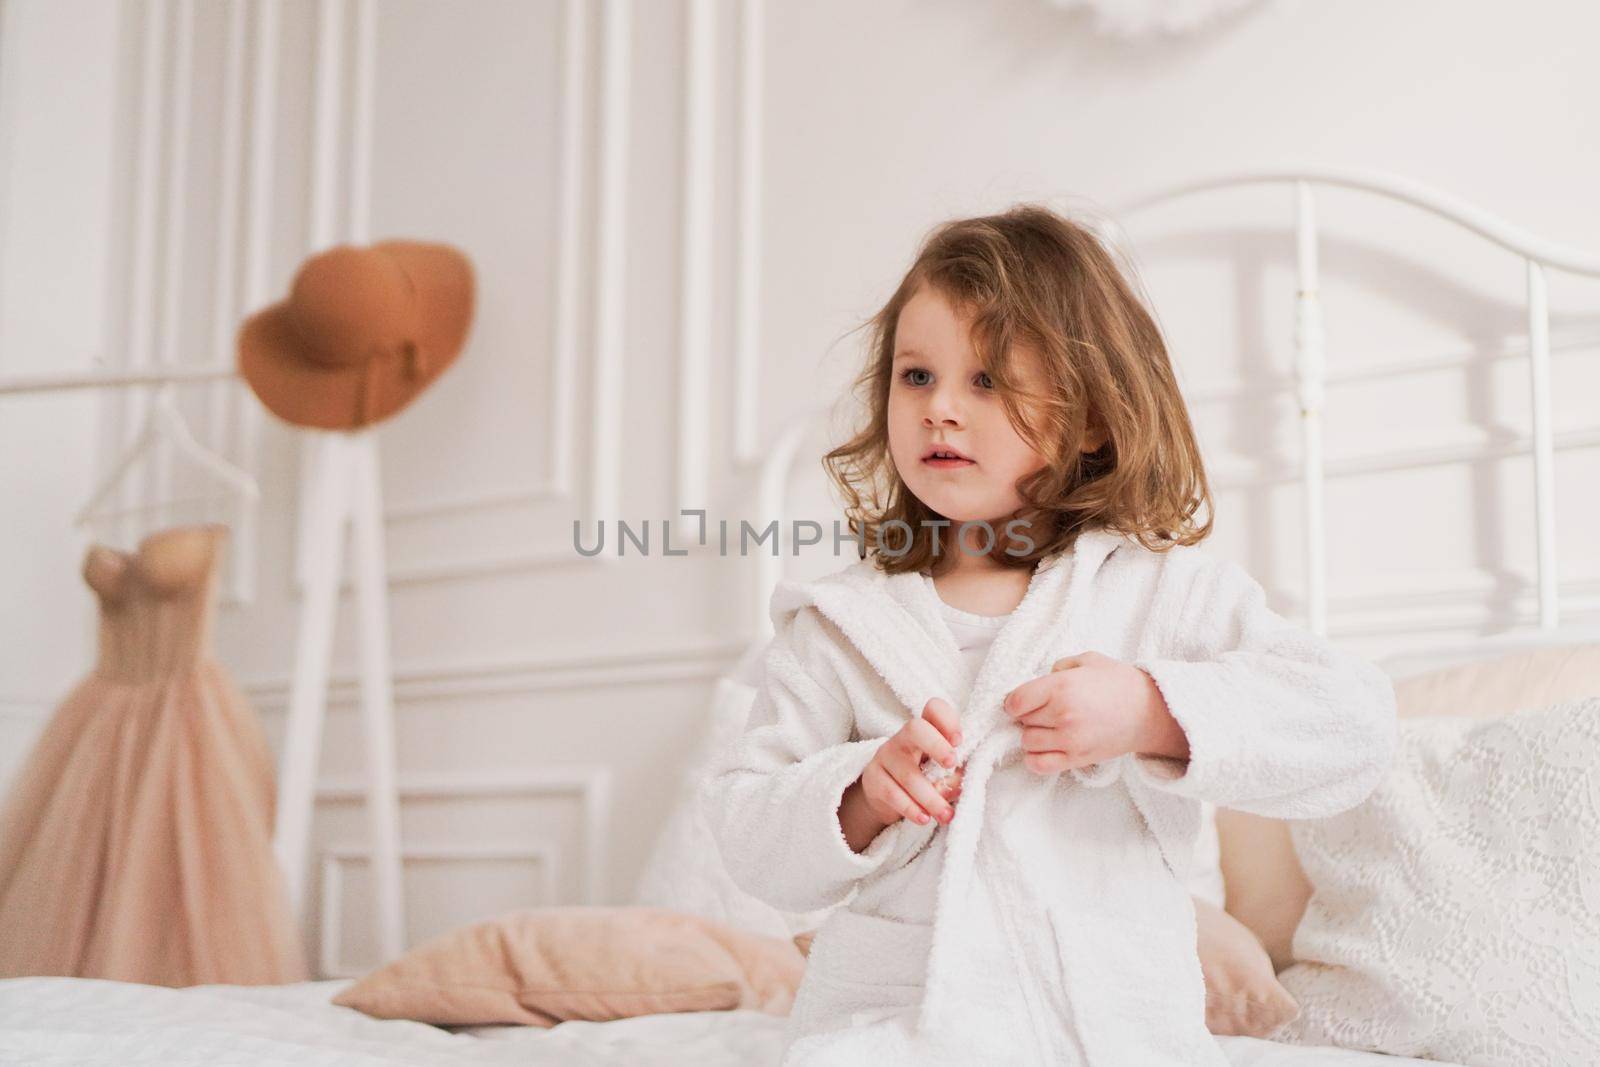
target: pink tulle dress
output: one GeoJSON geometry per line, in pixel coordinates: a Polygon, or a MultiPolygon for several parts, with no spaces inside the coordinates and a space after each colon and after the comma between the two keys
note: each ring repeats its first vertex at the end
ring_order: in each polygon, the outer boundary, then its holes
{"type": "Polygon", "coordinates": [[[180,526],[149,536],[133,554],[95,545],[85,555],[84,578],[99,600],[99,662],[57,708],[15,779],[0,815],[0,976],[69,975],[168,985],[284,983],[307,978],[304,953],[271,845],[275,788],[272,755],[254,709],[209,651],[216,565],[226,526],[180,526]]]}

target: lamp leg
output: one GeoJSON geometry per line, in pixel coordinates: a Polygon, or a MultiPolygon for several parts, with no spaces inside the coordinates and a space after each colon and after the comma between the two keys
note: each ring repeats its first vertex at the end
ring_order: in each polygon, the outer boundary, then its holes
{"type": "Polygon", "coordinates": [[[360,636],[362,712],[367,764],[367,801],[380,943],[385,960],[397,958],[404,950],[404,924],[400,835],[385,550],[378,443],[374,431],[368,430],[351,437],[354,560],[360,636]]]}
{"type": "Polygon", "coordinates": [[[323,725],[345,520],[348,514],[349,454],[343,434],[318,434],[314,441],[315,454],[307,469],[307,513],[301,542],[305,582],[300,609],[295,662],[278,783],[274,845],[295,917],[303,920],[312,813],[323,725]]]}

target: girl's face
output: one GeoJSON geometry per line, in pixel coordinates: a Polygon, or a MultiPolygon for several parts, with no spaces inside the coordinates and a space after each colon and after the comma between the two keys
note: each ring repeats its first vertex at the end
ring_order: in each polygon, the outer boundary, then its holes
{"type": "MultiPolygon", "coordinates": [[[[904,306],[897,321],[887,418],[891,459],[908,488],[923,504],[954,523],[985,520],[1003,537],[1004,522],[1024,504],[1015,484],[1047,463],[1016,431],[970,340],[969,317],[962,316],[933,288],[924,284],[904,306]],[[930,459],[931,454],[941,450],[958,452],[967,462],[941,463],[930,459]]],[[[1026,389],[1039,389],[1037,362],[1025,358],[1018,369],[1026,389]]]]}

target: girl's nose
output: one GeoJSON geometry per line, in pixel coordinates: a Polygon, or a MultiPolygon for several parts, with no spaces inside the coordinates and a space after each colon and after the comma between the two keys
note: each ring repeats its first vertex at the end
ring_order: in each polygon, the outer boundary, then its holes
{"type": "Polygon", "coordinates": [[[941,388],[934,393],[930,399],[924,417],[925,424],[930,426],[941,425],[960,425],[962,421],[962,414],[958,405],[948,389],[941,388]]]}

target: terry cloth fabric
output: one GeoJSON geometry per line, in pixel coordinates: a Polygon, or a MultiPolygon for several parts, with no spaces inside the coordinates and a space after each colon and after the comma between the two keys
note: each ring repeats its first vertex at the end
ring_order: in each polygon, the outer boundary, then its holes
{"type": "Polygon", "coordinates": [[[1348,810],[1373,791],[1394,759],[1396,727],[1393,687],[1380,669],[1287,622],[1267,607],[1263,589],[1242,569],[1190,545],[1155,552],[1120,534],[1095,528],[1079,534],[1067,568],[1060,554],[1041,560],[1024,595],[974,676],[919,573],[885,575],[870,558],[816,581],[779,583],[770,606],[775,632],[747,730],[720,758],[699,794],[732,878],[778,908],[801,910],[842,904],[818,931],[788,1026],[784,1067],[871,1061],[876,1067],[984,1062],[1222,1067],[1228,1062],[1207,1030],[1194,907],[1185,883],[1204,801],[1281,818],[1315,818],[1348,810]],[[1001,707],[1004,696],[1060,659],[1091,649],[1149,672],[1190,743],[1188,761],[1131,755],[1043,776],[1021,761],[1021,729],[1001,707]],[[840,798],[882,744],[936,695],[961,712],[963,796],[950,826],[900,821],[856,854],[845,841],[836,815],[840,798]],[[885,893],[940,835],[946,838],[932,893],[911,901],[885,893]]]}

